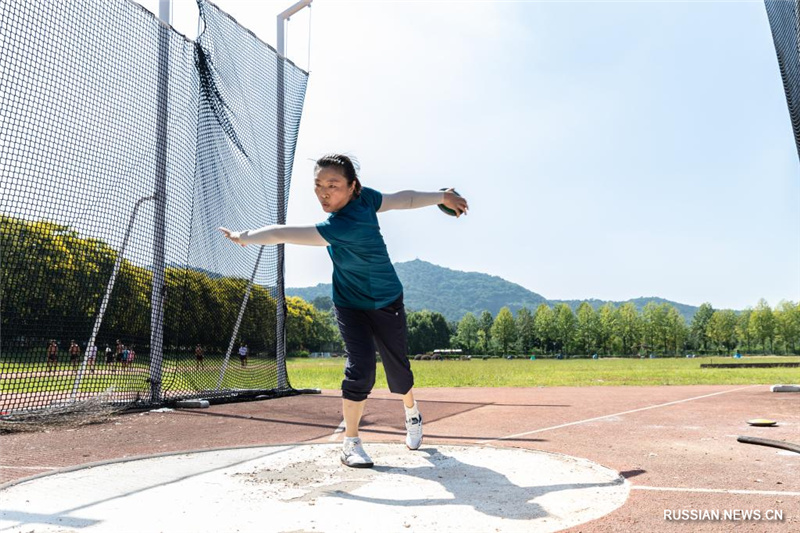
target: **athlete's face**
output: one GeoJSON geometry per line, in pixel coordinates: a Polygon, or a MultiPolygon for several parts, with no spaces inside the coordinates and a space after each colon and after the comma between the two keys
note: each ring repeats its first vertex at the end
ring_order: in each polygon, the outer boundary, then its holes
{"type": "Polygon", "coordinates": [[[321,168],[315,175],[315,192],[324,212],[329,213],[336,212],[342,209],[352,199],[355,187],[355,181],[348,186],[346,178],[337,170],[332,168],[321,168]]]}

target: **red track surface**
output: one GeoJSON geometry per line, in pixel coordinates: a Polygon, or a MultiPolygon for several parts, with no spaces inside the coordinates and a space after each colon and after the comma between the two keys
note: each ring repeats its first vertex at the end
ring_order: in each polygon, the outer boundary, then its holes
{"type": "MultiPolygon", "coordinates": [[[[633,486],[627,504],[608,516],[570,531],[596,532],[675,531],[800,531],[800,455],[771,448],[738,443],[736,437],[746,435],[800,443],[800,393],[771,393],[768,386],[706,386],[476,389],[418,389],[416,393],[425,419],[425,443],[459,443],[530,448],[587,458],[621,472],[633,486]],[[784,521],[665,521],[664,510],[693,510],[782,510],[784,521]],[[778,420],[778,427],[749,427],[745,421],[759,416],[778,420]]],[[[0,482],[6,482],[68,466],[137,455],[220,447],[330,441],[341,421],[341,404],[338,391],[326,391],[322,394],[213,406],[209,409],[125,414],[108,423],[66,430],[1,436],[0,482]]],[[[400,399],[384,391],[375,391],[367,406],[361,434],[365,441],[402,441],[404,432],[400,399]]]]}

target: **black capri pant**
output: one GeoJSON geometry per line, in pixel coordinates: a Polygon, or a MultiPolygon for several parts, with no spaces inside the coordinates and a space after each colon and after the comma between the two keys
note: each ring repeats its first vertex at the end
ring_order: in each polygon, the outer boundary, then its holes
{"type": "Polygon", "coordinates": [[[345,344],[347,359],[345,370],[345,377],[342,383],[342,398],[354,401],[365,401],[375,384],[376,360],[376,345],[380,353],[390,391],[394,393],[405,394],[413,387],[413,376],[407,354],[407,324],[402,294],[396,301],[383,308],[372,310],[359,310],[335,306],[335,312],[339,329],[345,344]]]}

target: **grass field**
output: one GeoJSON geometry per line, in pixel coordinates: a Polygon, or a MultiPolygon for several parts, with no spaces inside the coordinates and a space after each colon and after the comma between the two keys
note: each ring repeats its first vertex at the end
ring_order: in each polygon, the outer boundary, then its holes
{"type": "MultiPolygon", "coordinates": [[[[703,369],[699,366],[705,363],[800,362],[800,357],[747,357],[737,360],[723,357],[638,359],[634,358],[570,359],[563,360],[547,359],[474,359],[467,361],[450,360],[440,361],[411,361],[417,387],[526,387],[561,386],[740,384],[800,383],[800,368],[761,368],[703,369]]],[[[4,365],[0,381],[0,393],[26,393],[50,391],[70,391],[74,385],[76,375],[68,365],[60,364],[58,373],[48,374],[44,363],[4,365]]],[[[290,384],[296,388],[339,389],[343,375],[344,358],[322,359],[293,358],[287,362],[290,384]]],[[[186,390],[215,389],[222,358],[207,358],[204,369],[198,371],[192,360],[165,362],[165,388],[172,390],[186,390]]],[[[113,373],[98,364],[98,374],[85,374],[80,386],[80,392],[102,392],[110,387],[117,391],[149,391],[147,361],[137,361],[133,368],[113,373]]],[[[246,370],[236,361],[229,366],[221,388],[263,388],[268,375],[275,376],[275,361],[255,359],[246,370]]],[[[382,365],[378,364],[376,388],[387,388],[382,365]]]]}
{"type": "MultiPolygon", "coordinates": [[[[416,387],[512,387],[629,385],[634,386],[711,384],[757,384],[800,383],[800,368],[762,368],[702,369],[699,365],[709,363],[800,362],[800,357],[747,357],[737,360],[727,357],[634,359],[630,358],[572,359],[563,360],[547,359],[528,360],[520,359],[474,359],[467,361],[411,361],[416,387]]],[[[293,387],[336,389],[341,387],[344,359],[293,359],[288,362],[288,374],[293,387]]],[[[378,364],[376,388],[387,388],[382,366],[378,364]]]]}
{"type": "MultiPolygon", "coordinates": [[[[50,373],[45,362],[24,364],[20,363],[4,363],[0,375],[0,393],[70,392],[74,386],[77,375],[73,366],[63,362],[58,365],[56,371],[50,373]]],[[[89,367],[85,371],[77,392],[103,392],[109,389],[119,392],[146,392],[150,390],[149,377],[149,361],[141,360],[124,369],[118,365],[111,367],[101,363],[96,364],[96,373],[90,373],[89,367]]],[[[168,391],[201,390],[212,390],[216,388],[222,364],[222,357],[207,358],[203,367],[198,370],[193,360],[183,360],[179,362],[167,359],[164,363],[164,380],[162,386],[168,391]]],[[[241,368],[238,359],[230,362],[220,388],[258,389],[271,387],[265,381],[271,379],[276,382],[276,364],[274,359],[251,360],[247,368],[241,368]]]]}

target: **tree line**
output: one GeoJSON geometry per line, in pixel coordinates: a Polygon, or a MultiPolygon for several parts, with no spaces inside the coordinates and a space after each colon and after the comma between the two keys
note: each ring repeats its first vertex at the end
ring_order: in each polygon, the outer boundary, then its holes
{"type": "Polygon", "coordinates": [[[739,312],[731,310],[716,310],[708,303],[702,304],[689,324],[671,304],[650,302],[640,310],[631,302],[618,307],[608,303],[596,310],[586,302],[581,303],[575,312],[564,303],[551,307],[542,303],[534,312],[522,307],[515,317],[506,306],[494,317],[485,310],[478,318],[468,312],[456,325],[451,336],[451,344],[470,353],[504,354],[538,354],[619,355],[655,354],[678,355],[690,352],[701,354],[722,354],[737,350],[760,353],[797,353],[800,346],[800,304],[782,300],[774,310],[762,299],[754,308],[739,312]]]}
{"type": "MultiPolygon", "coordinates": [[[[595,310],[588,302],[582,302],[574,312],[565,302],[552,306],[541,304],[533,312],[524,306],[514,316],[508,307],[502,308],[495,317],[487,310],[480,314],[466,313],[459,322],[448,322],[442,313],[427,310],[407,312],[409,354],[431,353],[437,349],[460,349],[467,354],[503,355],[557,354],[594,355],[634,355],[643,354],[680,355],[691,352],[698,354],[721,354],[739,350],[750,353],[796,354],[800,352],[800,304],[783,300],[773,310],[763,298],[754,308],[738,312],[731,310],[716,310],[708,302],[701,305],[689,324],[671,304],[650,302],[640,310],[631,302],[618,306],[608,303],[595,310]]],[[[328,296],[313,299],[312,304],[319,309],[332,310],[333,304],[328,296]]]]}
{"type": "MultiPolygon", "coordinates": [[[[457,322],[448,322],[442,313],[427,310],[407,312],[409,354],[429,353],[436,349],[458,348],[469,354],[570,354],[631,355],[640,354],[725,353],[734,350],[761,353],[797,353],[800,348],[800,304],[783,300],[773,309],[763,299],[753,308],[742,311],[716,310],[709,303],[702,304],[688,325],[674,305],[650,302],[640,310],[631,302],[618,306],[608,303],[596,310],[584,301],[574,312],[568,304],[540,305],[533,311],[523,306],[515,315],[505,306],[494,316],[489,312],[467,313],[457,322]]],[[[85,344],[90,335],[118,253],[101,240],[81,237],[67,226],[44,221],[28,221],[0,215],[0,250],[2,254],[2,349],[36,347],[52,337],[66,343],[71,338],[85,344]]],[[[211,352],[226,350],[248,282],[244,278],[225,277],[189,268],[167,267],[164,334],[166,350],[185,350],[199,343],[211,352]]],[[[123,259],[96,344],[113,343],[118,337],[127,343],[137,343],[144,352],[150,336],[151,271],[123,259]]],[[[330,297],[319,297],[309,303],[297,297],[287,297],[287,351],[343,351],[330,297]]],[[[276,340],[276,300],[269,288],[254,284],[236,341],[248,343],[253,351],[274,352],[276,340]]]]}
{"type": "MultiPolygon", "coordinates": [[[[0,250],[2,254],[1,307],[3,354],[8,355],[45,347],[48,339],[55,339],[63,348],[73,338],[84,348],[90,337],[119,252],[100,239],[84,238],[67,226],[46,221],[31,221],[0,215],[0,250]]],[[[166,351],[191,351],[197,343],[203,345],[207,352],[224,352],[228,347],[248,283],[247,279],[215,275],[189,268],[167,266],[165,273],[164,345],[166,351]]],[[[113,344],[120,338],[124,344],[136,344],[139,353],[147,353],[150,340],[152,271],[122,259],[96,341],[96,345],[113,344]]],[[[268,287],[253,285],[235,342],[245,342],[255,351],[274,352],[276,343],[276,297],[268,287]]],[[[330,316],[298,298],[287,298],[287,350],[296,350],[308,346],[323,347],[335,341],[336,332],[330,316]]]]}

